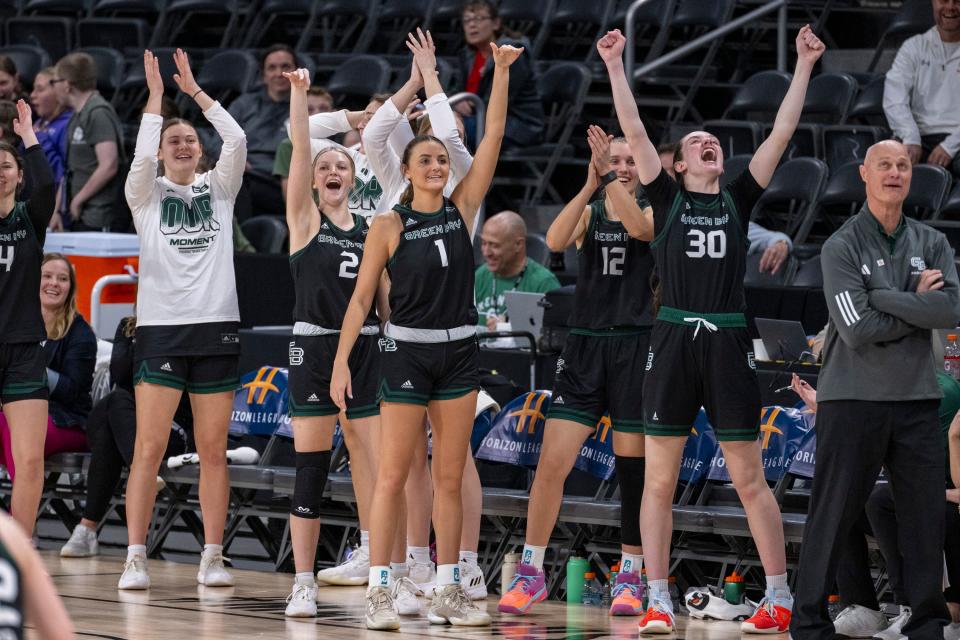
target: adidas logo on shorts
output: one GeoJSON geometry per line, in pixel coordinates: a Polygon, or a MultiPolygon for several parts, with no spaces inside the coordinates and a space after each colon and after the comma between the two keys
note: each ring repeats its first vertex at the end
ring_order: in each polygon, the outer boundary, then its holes
{"type": "Polygon", "coordinates": [[[415,387],[414,386],[410,380],[406,380],[401,386],[402,389],[412,389],[415,387]]]}
{"type": "Polygon", "coordinates": [[[307,399],[308,402],[319,402],[320,398],[316,395],[318,394],[312,393],[307,399]]]}
{"type": "Polygon", "coordinates": [[[169,362],[165,362],[160,368],[160,370],[168,372],[172,372],[172,368],[169,362]]]}
{"type": "Polygon", "coordinates": [[[564,404],[564,402],[562,398],[562,396],[558,395],[553,401],[554,404],[564,404]]]}

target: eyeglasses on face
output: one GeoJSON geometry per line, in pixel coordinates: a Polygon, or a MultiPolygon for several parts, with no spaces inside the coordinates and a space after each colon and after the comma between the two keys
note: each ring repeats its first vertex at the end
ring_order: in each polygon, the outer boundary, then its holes
{"type": "Polygon", "coordinates": [[[481,23],[492,18],[488,15],[474,15],[468,14],[463,16],[462,21],[465,25],[481,23]]]}

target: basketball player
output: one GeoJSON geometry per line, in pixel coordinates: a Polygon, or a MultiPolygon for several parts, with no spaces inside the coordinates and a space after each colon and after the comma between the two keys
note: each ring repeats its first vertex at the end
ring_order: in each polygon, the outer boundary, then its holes
{"type": "Polygon", "coordinates": [[[156,58],[147,50],[143,56],[149,94],[138,136],[136,151],[124,189],[140,240],[140,276],[137,301],[135,385],[137,432],[134,456],[127,485],[126,501],[129,543],[127,561],[118,585],[120,589],[147,589],[150,585],[146,564],[146,535],[156,495],[156,478],[169,437],[170,425],[184,390],[189,393],[194,417],[195,440],[200,460],[199,496],[203,518],[205,543],[197,578],[205,586],[231,586],[234,578],[225,570],[221,546],[228,503],[229,482],[225,451],[234,391],[238,385],[239,315],[233,264],[233,208],[247,159],[245,134],[224,108],[197,85],[185,53],[179,49],[173,54],[178,72],[172,77],[182,92],[193,98],[224,141],[217,167],[204,174],[195,173],[203,152],[193,125],[180,119],[164,121],[160,115],[163,84],[156,58]],[[157,177],[158,162],[162,162],[163,176],[157,177]]]}
{"type": "MultiPolygon", "coordinates": [[[[490,625],[490,616],[472,603],[459,583],[458,548],[462,518],[461,483],[475,411],[478,382],[476,327],[477,316],[473,301],[473,259],[469,231],[495,171],[505,123],[510,66],[523,49],[490,45],[495,62],[494,88],[487,117],[487,133],[479,147],[472,168],[448,200],[442,195],[450,173],[448,155],[442,143],[431,137],[415,137],[403,154],[403,171],[412,184],[392,213],[377,217],[368,236],[358,282],[343,324],[331,384],[331,395],[342,409],[352,392],[348,359],[385,267],[391,278],[390,303],[391,315],[382,344],[381,415],[390,428],[382,430],[380,450],[391,453],[381,457],[371,515],[371,564],[365,624],[372,629],[398,629],[399,620],[390,591],[392,576],[387,563],[396,525],[397,506],[427,409],[433,429],[435,519],[439,565],[437,583],[427,618],[433,623],[472,626],[490,625]]],[[[436,70],[420,67],[423,77],[436,70]]]]}
{"type": "Polygon", "coordinates": [[[25,101],[19,99],[13,127],[26,149],[22,157],[13,146],[0,142],[0,406],[10,430],[15,467],[19,469],[12,488],[11,513],[29,535],[33,532],[44,479],[44,446],[48,413],[46,363],[41,349],[46,333],[38,295],[45,234],[54,210],[55,186],[52,172],[32,127],[32,111],[25,101]],[[17,199],[25,175],[29,175],[32,185],[32,197],[26,201],[17,199]]]}
{"type": "Polygon", "coordinates": [[[576,294],[570,323],[572,327],[560,358],[540,456],[528,506],[526,541],[514,581],[499,603],[500,612],[521,614],[546,597],[544,554],[561,505],[564,481],[575,463],[585,439],[595,432],[602,417],[609,412],[612,425],[617,478],[621,493],[621,535],[623,554],[610,611],[612,615],[638,615],[643,612],[640,582],[642,555],[639,516],[644,471],[642,415],[639,399],[643,381],[643,369],[652,322],[650,279],[654,261],[647,241],[652,237],[652,222],[645,197],[637,194],[638,174],[626,138],[609,139],[601,129],[591,125],[587,138],[593,154],[583,189],[564,208],[547,231],[546,241],[552,251],[561,252],[575,243],[580,256],[576,294]],[[604,196],[591,202],[592,195],[602,186],[604,196]]]}
{"type": "MultiPolygon", "coordinates": [[[[294,433],[296,475],[290,522],[296,575],[293,590],[289,597],[285,615],[293,617],[316,617],[316,584],[313,571],[320,527],[319,507],[330,464],[332,441],[339,411],[329,396],[329,375],[344,314],[354,286],[368,228],[364,217],[349,212],[349,196],[356,172],[351,157],[340,147],[330,146],[321,150],[312,161],[306,107],[309,72],[304,68],[284,75],[291,81],[290,126],[293,146],[286,204],[290,241],[290,259],[296,292],[294,338],[290,345],[290,410],[294,433]]],[[[357,394],[350,400],[341,424],[353,423],[350,428],[369,432],[379,417],[376,389],[379,368],[377,345],[379,329],[376,314],[371,309],[349,361],[357,376],[357,394]]]]}
{"type": "Polygon", "coordinates": [[[747,227],[751,211],[767,185],[797,126],[812,68],[825,49],[807,25],[797,35],[798,60],[792,82],[777,115],[771,134],[756,151],[748,169],[721,190],[718,180],[723,171],[723,155],[717,138],[703,131],[690,133],[681,140],[673,158],[677,181],[667,175],[639,117],[621,60],[625,39],[618,30],[609,32],[596,45],[610,76],[617,115],[637,163],[640,180],[652,205],[655,237],[651,243],[661,281],[662,301],[651,336],[643,393],[643,406],[647,461],[641,516],[641,529],[646,555],[650,604],[639,625],[640,633],[671,633],[675,626],[668,588],[669,547],[672,530],[672,503],[685,441],[700,407],[704,407],[720,442],[734,486],[743,504],[767,579],[766,594],[753,616],[741,624],[743,632],[782,633],[788,629],[793,601],[787,582],[783,534],[778,506],[764,478],[759,441],[760,398],[750,338],[746,328],[743,283],[747,245],[747,227]]]}

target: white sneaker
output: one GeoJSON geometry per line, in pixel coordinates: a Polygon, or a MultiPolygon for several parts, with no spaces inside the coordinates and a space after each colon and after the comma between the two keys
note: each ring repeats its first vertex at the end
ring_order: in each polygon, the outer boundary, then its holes
{"type": "Polygon", "coordinates": [[[367,628],[373,630],[396,630],[400,628],[400,622],[393,598],[388,587],[372,587],[367,590],[366,597],[366,604],[365,623],[367,628]]]}
{"type": "Polygon", "coordinates": [[[944,640],[960,640],[960,623],[951,623],[944,627],[944,640]]]}
{"type": "Polygon", "coordinates": [[[481,600],[487,598],[488,593],[484,575],[482,570],[475,564],[460,562],[460,583],[471,600],[481,600]]]}
{"type": "Polygon", "coordinates": [[[436,586],[427,617],[431,624],[451,624],[455,626],[490,626],[492,617],[485,611],[478,608],[468,596],[460,584],[436,586]]]}
{"type": "Polygon", "coordinates": [[[287,606],[285,610],[285,615],[289,617],[317,617],[317,606],[316,602],[317,588],[316,584],[310,585],[299,584],[295,582],[291,594],[286,598],[287,606]]]}
{"type": "Polygon", "coordinates": [[[408,616],[419,615],[420,611],[420,604],[419,597],[422,593],[417,585],[409,578],[405,576],[395,579],[392,593],[397,611],[401,616],[408,616]]]}
{"type": "Polygon", "coordinates": [[[125,590],[142,590],[149,589],[150,585],[150,580],[147,570],[147,561],[145,556],[141,555],[136,555],[125,562],[124,571],[119,580],[118,585],[118,589],[125,590]]]}
{"type": "Polygon", "coordinates": [[[420,563],[408,561],[409,577],[419,588],[423,593],[430,597],[436,584],[436,568],[434,562],[420,563]]]}
{"type": "Polygon", "coordinates": [[[880,611],[871,609],[858,605],[852,605],[843,609],[838,615],[834,622],[836,634],[851,638],[870,638],[888,628],[889,622],[885,615],[880,611]]]}
{"type": "Polygon", "coordinates": [[[210,587],[222,587],[234,585],[234,580],[231,574],[225,569],[224,564],[225,559],[221,552],[210,552],[202,555],[197,577],[198,584],[210,587]]]}
{"type": "Polygon", "coordinates": [[[317,575],[317,581],[322,584],[349,586],[357,586],[367,584],[369,572],[369,552],[367,548],[357,546],[348,555],[347,560],[339,565],[321,570],[317,575]]]}
{"type": "Polygon", "coordinates": [[[63,546],[60,550],[60,557],[74,558],[89,557],[98,555],[98,544],[96,532],[89,529],[85,526],[78,524],[74,529],[69,540],[63,546]]]}
{"type": "Polygon", "coordinates": [[[899,615],[894,618],[886,629],[875,634],[873,637],[882,640],[906,640],[906,636],[902,632],[903,627],[909,622],[911,615],[911,608],[907,606],[901,606],[899,615]]]}

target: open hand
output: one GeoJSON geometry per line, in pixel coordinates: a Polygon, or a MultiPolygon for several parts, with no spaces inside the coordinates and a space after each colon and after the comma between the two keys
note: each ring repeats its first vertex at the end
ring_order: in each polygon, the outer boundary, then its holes
{"type": "Polygon", "coordinates": [[[498,46],[492,42],[490,44],[496,67],[508,67],[515,62],[524,51],[524,47],[515,47],[508,45],[498,46]]]}
{"type": "Polygon", "coordinates": [[[922,157],[923,150],[921,145],[917,144],[909,144],[904,146],[906,147],[911,164],[915,165],[919,163],[922,157]]]}
{"type": "Polygon", "coordinates": [[[781,240],[767,247],[760,259],[759,270],[762,273],[776,274],[784,263],[789,253],[789,247],[785,241],[781,240]]]}
{"type": "Polygon", "coordinates": [[[602,37],[597,43],[597,50],[602,60],[606,63],[621,59],[626,43],[626,39],[619,29],[614,29],[602,37]]]}
{"type": "MultiPolygon", "coordinates": [[[[30,106],[22,98],[16,102],[17,116],[13,121],[13,129],[17,136],[23,139],[35,136],[32,119],[32,111],[30,106]]],[[[24,144],[29,147],[25,139],[24,144]]]]}
{"type": "Polygon", "coordinates": [[[798,56],[798,60],[811,64],[815,63],[821,56],[826,48],[823,42],[814,34],[809,24],[801,28],[796,39],[796,44],[798,56]]]}
{"type": "Polygon", "coordinates": [[[607,135],[599,126],[591,125],[588,128],[587,142],[591,149],[592,155],[591,161],[600,177],[611,171],[610,162],[610,143],[614,137],[607,135]]]}
{"type": "Polygon", "coordinates": [[[174,59],[178,72],[173,75],[173,79],[182,92],[191,97],[195,96],[200,90],[200,88],[195,79],[186,53],[182,49],[178,48],[174,54],[174,59]]]}
{"type": "Polygon", "coordinates": [[[796,374],[792,374],[791,387],[812,412],[817,412],[817,396],[816,389],[803,380],[796,374]]]}
{"type": "Polygon", "coordinates": [[[347,365],[340,365],[335,362],[331,373],[330,396],[334,403],[338,406],[341,411],[346,411],[347,407],[346,402],[346,398],[353,398],[352,391],[352,383],[351,374],[347,365]]]}
{"type": "Polygon", "coordinates": [[[290,72],[283,72],[283,76],[289,80],[293,89],[301,90],[305,92],[310,86],[310,78],[309,71],[303,67],[290,72]]]}
{"type": "Polygon", "coordinates": [[[404,111],[404,115],[408,121],[412,123],[418,119],[423,115],[422,111],[417,109],[421,102],[420,99],[415,97],[407,106],[404,111]]]}
{"type": "Polygon", "coordinates": [[[164,93],[164,86],[161,74],[159,68],[159,63],[157,59],[151,51],[145,49],[144,54],[144,67],[146,82],[149,92],[155,95],[164,93]]]}
{"type": "Polygon", "coordinates": [[[415,66],[418,67],[421,76],[425,76],[429,73],[435,73],[437,64],[435,54],[435,46],[429,31],[425,33],[418,27],[416,33],[408,33],[408,38],[406,44],[407,48],[413,53],[415,66]]]}

